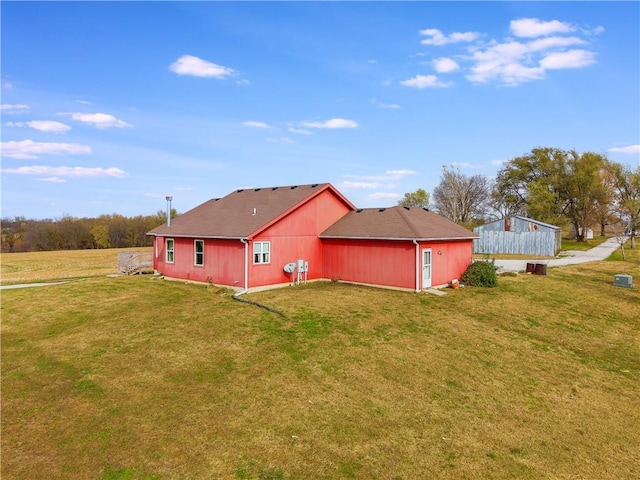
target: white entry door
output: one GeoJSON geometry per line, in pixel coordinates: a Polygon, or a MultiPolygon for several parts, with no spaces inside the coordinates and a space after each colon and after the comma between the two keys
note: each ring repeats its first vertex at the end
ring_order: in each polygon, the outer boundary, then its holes
{"type": "Polygon", "coordinates": [[[422,288],[430,288],[432,285],[432,263],[431,259],[432,257],[432,253],[431,249],[422,249],[422,288]]]}

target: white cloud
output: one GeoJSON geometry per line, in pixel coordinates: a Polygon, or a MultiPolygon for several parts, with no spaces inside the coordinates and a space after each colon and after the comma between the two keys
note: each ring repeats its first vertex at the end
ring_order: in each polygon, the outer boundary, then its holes
{"type": "Polygon", "coordinates": [[[384,186],[377,182],[361,182],[344,181],[341,186],[346,189],[372,189],[381,188],[384,186]]]}
{"type": "Polygon", "coordinates": [[[263,122],[255,121],[247,121],[242,123],[244,124],[242,125],[255,128],[259,128],[266,129],[271,128],[269,125],[263,122]]]}
{"type": "Polygon", "coordinates": [[[251,82],[249,80],[245,79],[240,79],[236,81],[236,84],[243,86],[247,86],[251,85],[251,82]]]}
{"type": "Polygon", "coordinates": [[[88,114],[76,112],[77,113],[70,113],[71,118],[78,121],[91,125],[97,128],[119,128],[132,127],[132,125],[121,120],[112,115],[103,113],[94,113],[88,114]]]}
{"type": "Polygon", "coordinates": [[[609,149],[608,151],[613,153],[632,154],[640,154],[640,145],[629,145],[631,146],[621,147],[614,147],[609,149]]]}
{"type": "Polygon", "coordinates": [[[437,76],[431,75],[417,75],[409,80],[400,81],[400,84],[406,86],[420,89],[429,88],[440,88],[447,87],[451,85],[451,83],[446,83],[439,80],[437,76]]]}
{"type": "Polygon", "coordinates": [[[29,127],[39,131],[50,133],[63,133],[71,130],[71,127],[63,123],[54,121],[31,121],[27,122],[7,122],[6,125],[13,127],[29,127]]]}
{"type": "Polygon", "coordinates": [[[372,199],[398,199],[403,197],[403,195],[397,193],[389,192],[377,192],[371,194],[367,196],[367,198],[372,199]]]}
{"type": "Polygon", "coordinates": [[[496,81],[508,85],[516,85],[523,82],[545,78],[546,71],[550,69],[569,68],[581,68],[595,63],[595,53],[587,50],[580,49],[564,51],[563,47],[586,43],[581,39],[574,37],[550,37],[527,42],[510,41],[503,43],[493,42],[484,49],[475,50],[471,56],[475,63],[470,69],[467,79],[475,83],[486,83],[490,81],[496,81]]]}
{"type": "Polygon", "coordinates": [[[421,41],[422,44],[427,45],[441,46],[452,43],[471,42],[479,38],[480,34],[476,32],[455,32],[448,36],[443,34],[440,30],[431,28],[432,29],[425,29],[420,31],[420,34],[427,37],[421,41]]]}
{"type": "Polygon", "coordinates": [[[221,79],[236,73],[236,71],[228,67],[222,66],[199,58],[191,55],[183,55],[170,66],[170,70],[179,75],[190,75],[200,77],[211,77],[221,79]]]}
{"type": "Polygon", "coordinates": [[[468,162],[452,162],[451,165],[458,168],[469,169],[480,169],[485,168],[485,165],[480,164],[480,165],[473,164],[468,162]]]}
{"type": "Polygon", "coordinates": [[[13,89],[13,84],[9,83],[10,82],[6,82],[2,84],[3,88],[9,90],[13,89]]]}
{"type": "Polygon", "coordinates": [[[321,122],[302,122],[302,125],[309,128],[332,129],[352,128],[356,128],[358,126],[357,122],[350,120],[339,118],[335,118],[321,122]]]}
{"type": "Polygon", "coordinates": [[[300,129],[298,129],[293,127],[289,127],[288,130],[291,133],[305,135],[310,135],[314,133],[308,130],[300,129]]]}
{"type": "Polygon", "coordinates": [[[492,160],[490,163],[495,166],[501,166],[507,162],[509,160],[492,160]]]}
{"type": "Polygon", "coordinates": [[[416,175],[417,173],[418,172],[408,169],[402,169],[398,170],[389,170],[385,171],[385,174],[393,178],[394,179],[398,179],[405,176],[416,175]]]}
{"type": "Polygon", "coordinates": [[[574,31],[575,27],[567,23],[555,20],[549,21],[541,21],[536,18],[522,18],[524,19],[512,20],[510,23],[510,29],[515,36],[520,37],[525,37],[529,38],[543,36],[560,33],[566,33],[574,31]]]}
{"type": "Polygon", "coordinates": [[[47,177],[45,178],[38,178],[36,179],[37,181],[55,183],[64,183],[68,182],[64,179],[57,177],[47,177]]]}
{"type": "Polygon", "coordinates": [[[433,66],[437,73],[447,73],[455,71],[459,69],[458,63],[452,59],[448,58],[438,58],[433,61],[433,66]]]}
{"type": "Polygon", "coordinates": [[[371,99],[371,103],[381,108],[394,109],[398,109],[402,108],[398,104],[386,103],[381,102],[375,99],[371,99]]]}
{"type": "Polygon", "coordinates": [[[24,167],[3,169],[2,172],[7,173],[56,177],[56,178],[65,177],[72,177],[76,178],[87,177],[107,177],[122,178],[128,174],[124,171],[115,167],[107,168],[70,167],[66,166],[53,167],[51,166],[26,166],[24,167]]]}
{"type": "Polygon", "coordinates": [[[595,63],[595,53],[587,50],[576,49],[563,52],[557,52],[551,53],[543,58],[540,62],[541,67],[545,69],[581,68],[595,63]]]}
{"type": "Polygon", "coordinates": [[[267,137],[266,136],[265,141],[272,143],[285,144],[293,144],[294,142],[293,140],[287,137],[267,137]]]}
{"type": "Polygon", "coordinates": [[[86,145],[66,143],[35,142],[31,140],[23,140],[21,141],[11,141],[0,143],[2,156],[11,158],[22,159],[35,159],[42,155],[66,155],[91,154],[91,148],[86,145]]]}
{"type": "Polygon", "coordinates": [[[89,101],[81,100],[77,99],[79,100],[76,100],[76,103],[78,103],[86,105],[90,105],[93,104],[89,101]]]}
{"type": "Polygon", "coordinates": [[[0,107],[0,111],[4,112],[5,113],[22,113],[27,112],[29,111],[29,107],[28,105],[20,104],[1,104],[0,107]]]}

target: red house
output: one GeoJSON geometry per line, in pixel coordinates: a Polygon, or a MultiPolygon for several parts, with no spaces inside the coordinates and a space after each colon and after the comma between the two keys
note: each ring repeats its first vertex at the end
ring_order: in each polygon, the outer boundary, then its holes
{"type": "Polygon", "coordinates": [[[428,287],[446,285],[453,279],[460,277],[472,260],[473,240],[477,235],[436,214],[420,208],[397,207],[374,209],[358,209],[330,184],[320,184],[236,190],[223,198],[210,200],[148,233],[154,237],[154,269],[162,273],[165,277],[217,284],[246,290],[285,285],[297,280],[336,279],[343,281],[419,291],[428,287]]]}

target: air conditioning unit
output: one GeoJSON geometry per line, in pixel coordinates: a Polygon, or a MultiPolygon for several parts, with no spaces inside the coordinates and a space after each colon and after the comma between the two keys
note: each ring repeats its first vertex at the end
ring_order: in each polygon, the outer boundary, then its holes
{"type": "Polygon", "coordinates": [[[633,279],[631,275],[617,274],[615,275],[614,276],[614,286],[618,286],[622,287],[631,288],[634,286],[633,283],[633,279]]]}

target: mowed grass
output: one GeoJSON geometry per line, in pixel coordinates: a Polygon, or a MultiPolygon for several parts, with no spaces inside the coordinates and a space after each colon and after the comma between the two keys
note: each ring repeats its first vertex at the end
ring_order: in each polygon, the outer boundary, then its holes
{"type": "Polygon", "coordinates": [[[640,290],[612,286],[614,273],[626,273],[640,279],[640,250],[627,251],[627,259],[550,269],[547,276],[524,275],[501,277],[497,288],[448,290],[446,297],[407,293],[335,283],[315,283],[245,296],[282,312],[284,317],[232,300],[228,290],[138,276],[119,278],[99,277],[69,284],[2,292],[2,478],[93,479],[514,479],[639,479],[640,475],[640,290]]]}
{"type": "Polygon", "coordinates": [[[122,251],[130,251],[139,252],[153,250],[149,247],[141,247],[137,248],[115,249],[95,249],[87,250],[42,252],[0,253],[0,285],[38,282],[56,280],[64,280],[112,274],[117,272],[118,253],[122,251]]]}

